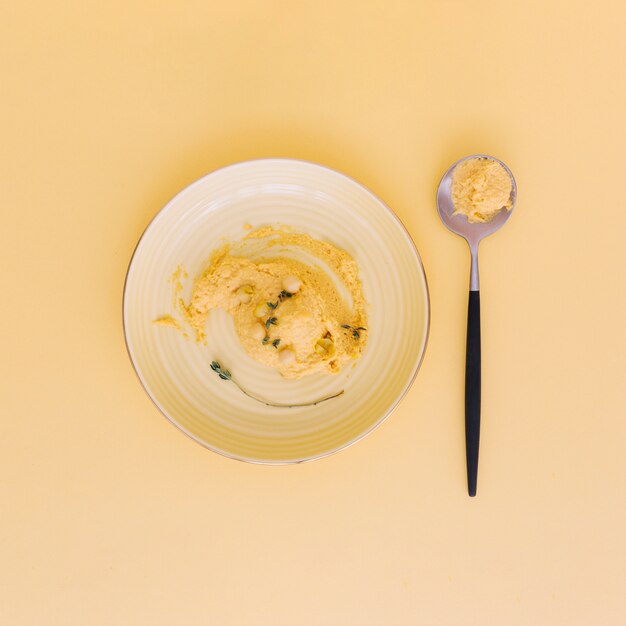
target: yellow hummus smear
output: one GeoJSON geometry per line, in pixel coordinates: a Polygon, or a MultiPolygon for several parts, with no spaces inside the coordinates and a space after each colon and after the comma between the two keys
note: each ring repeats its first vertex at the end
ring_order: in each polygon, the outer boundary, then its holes
{"type": "Polygon", "coordinates": [[[474,158],[463,161],[454,169],[452,181],[452,197],[454,208],[454,215],[465,215],[470,223],[483,223],[491,221],[501,209],[511,210],[511,201],[512,181],[510,175],[499,162],[488,158],[474,158]]]}
{"type": "Polygon", "coordinates": [[[172,327],[178,330],[181,330],[180,322],[170,315],[165,315],[155,320],[152,322],[156,325],[172,327]]]}
{"type": "Polygon", "coordinates": [[[250,233],[238,244],[224,246],[213,253],[206,270],[196,279],[189,304],[183,306],[183,314],[195,332],[198,342],[206,338],[206,320],[212,309],[222,308],[233,316],[236,331],[243,347],[252,358],[279,371],[286,378],[296,379],[315,373],[338,373],[345,364],[360,357],[367,340],[367,316],[357,264],[348,253],[329,243],[286,229],[264,227],[250,233]],[[321,264],[298,260],[289,255],[288,250],[301,252],[321,264]],[[257,245],[259,252],[251,257],[243,252],[245,245],[257,245]]]}

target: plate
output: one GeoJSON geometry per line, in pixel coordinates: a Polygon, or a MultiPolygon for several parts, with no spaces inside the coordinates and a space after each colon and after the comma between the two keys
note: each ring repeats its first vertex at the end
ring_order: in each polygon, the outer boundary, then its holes
{"type": "Polygon", "coordinates": [[[320,458],[355,443],[383,421],[403,397],[417,374],[426,347],[429,325],[429,295],[423,266],[411,237],[395,214],[371,192],[349,177],[321,165],[289,159],[264,159],[231,165],[211,173],[182,190],[156,216],[141,236],[130,263],[124,288],[123,319],[127,350],[141,383],[158,408],[174,425],[203,446],[234,459],[264,463],[296,463],[320,458]],[[346,250],[358,263],[365,298],[368,303],[368,341],[361,358],[335,375],[315,375],[296,380],[285,380],[276,371],[252,360],[239,344],[231,317],[221,310],[212,311],[207,322],[207,344],[200,344],[176,329],[153,324],[153,320],[168,314],[176,316],[172,277],[179,267],[187,273],[179,296],[188,302],[194,278],[206,265],[210,252],[225,242],[241,240],[250,226],[255,228],[267,225],[288,226],[346,250]],[[232,382],[220,379],[210,368],[212,360],[219,361],[247,391],[277,403],[304,403],[343,391],[343,395],[314,406],[287,408],[266,406],[244,395],[232,382]]]}

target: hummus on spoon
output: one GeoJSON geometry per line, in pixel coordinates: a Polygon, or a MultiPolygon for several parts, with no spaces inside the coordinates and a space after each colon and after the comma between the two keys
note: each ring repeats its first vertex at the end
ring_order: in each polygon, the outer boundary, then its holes
{"type": "Polygon", "coordinates": [[[470,223],[483,223],[490,222],[500,210],[505,209],[510,212],[512,205],[511,199],[512,183],[510,175],[499,162],[493,159],[477,157],[465,160],[455,167],[452,179],[452,198],[454,209],[454,215],[465,215],[470,223]]]}

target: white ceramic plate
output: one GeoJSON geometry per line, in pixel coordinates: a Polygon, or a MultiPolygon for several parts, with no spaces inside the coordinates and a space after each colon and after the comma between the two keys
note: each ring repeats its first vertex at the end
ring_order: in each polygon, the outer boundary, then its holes
{"type": "Polygon", "coordinates": [[[356,442],[384,420],[405,394],[416,375],[426,347],[429,323],[429,300],[425,275],[417,250],[399,219],[372,193],[353,180],[331,169],[307,162],[284,159],[269,159],[239,163],[213,172],[184,189],[161,210],[143,233],[132,258],[125,283],[123,312],[125,335],[130,358],[146,391],[165,416],[190,437],[210,449],[236,459],[255,462],[278,463],[300,462],[322,457],[356,442]],[[237,241],[246,234],[245,223],[257,227],[265,225],[286,225],[347,250],[358,263],[365,297],[369,304],[368,341],[361,359],[337,375],[316,375],[297,380],[284,380],[277,372],[252,360],[239,344],[231,317],[220,310],[211,312],[207,325],[208,345],[201,345],[172,328],[153,325],[152,320],[169,313],[175,315],[170,278],[180,265],[190,274],[181,295],[188,300],[194,277],[206,264],[210,252],[226,240],[237,241]],[[243,395],[232,382],[221,380],[210,368],[211,360],[218,360],[247,390],[278,403],[309,402],[345,389],[345,394],[315,406],[296,408],[270,408],[243,395]]]}

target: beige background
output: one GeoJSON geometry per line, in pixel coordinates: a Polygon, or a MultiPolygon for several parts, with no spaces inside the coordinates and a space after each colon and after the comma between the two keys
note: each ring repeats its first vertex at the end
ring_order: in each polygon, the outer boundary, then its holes
{"type": "Polygon", "coordinates": [[[1,146],[2,353],[0,387],[0,623],[8,625],[497,625],[626,624],[626,393],[624,144],[626,11],[623,2],[495,2],[252,1],[206,2],[6,2],[0,24],[1,146]],[[121,321],[122,284],[131,252],[146,223],[173,194],[198,177],[229,162],[268,156],[298,157],[337,168],[370,187],[402,217],[421,252],[431,288],[433,324],[424,366],[408,396],[389,420],[366,440],[331,458],[298,467],[257,467],[220,458],[187,439],[161,417],[137,382],[124,348],[121,321]],[[481,151],[500,157],[514,170],[519,186],[518,209],[506,227],[481,250],[484,400],[479,496],[466,497],[463,431],[463,375],[468,255],[465,244],[440,224],[434,205],[435,188],[445,167],[463,155],[481,151]]]}

